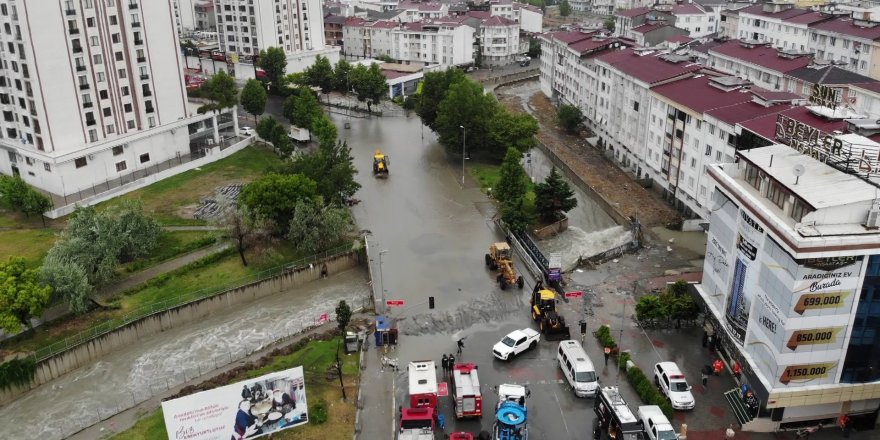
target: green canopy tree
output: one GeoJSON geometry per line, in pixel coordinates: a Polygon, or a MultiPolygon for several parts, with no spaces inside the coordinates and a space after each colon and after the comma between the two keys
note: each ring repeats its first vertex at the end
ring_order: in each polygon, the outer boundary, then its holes
{"type": "Polygon", "coordinates": [[[336,144],[338,132],[337,128],[327,116],[322,114],[313,121],[311,128],[312,133],[318,140],[320,146],[331,146],[336,144]]]}
{"type": "Polygon", "coordinates": [[[351,64],[344,59],[340,59],[336,64],[333,70],[333,90],[346,93],[350,92],[350,88],[349,75],[352,69],[351,64]]]}
{"type": "Polygon", "coordinates": [[[203,84],[200,88],[201,96],[211,101],[210,103],[204,104],[197,109],[197,112],[201,114],[209,112],[219,112],[226,108],[230,108],[238,105],[238,90],[234,78],[224,71],[219,71],[203,84]]]}
{"type": "Polygon", "coordinates": [[[30,320],[41,315],[50,298],[52,291],[52,287],[39,282],[38,273],[36,269],[28,269],[24,259],[19,257],[10,257],[8,261],[0,264],[0,329],[10,333],[18,333],[22,327],[31,328],[30,320]]]}
{"type": "Polygon", "coordinates": [[[510,147],[507,151],[499,171],[499,181],[493,189],[493,196],[503,205],[508,202],[521,203],[528,189],[528,177],[520,162],[522,154],[514,148],[510,147]]]}
{"type": "Polygon", "coordinates": [[[318,55],[315,61],[311,66],[307,67],[303,73],[306,84],[316,87],[319,87],[323,93],[328,93],[333,90],[334,80],[334,76],[333,67],[328,58],[318,55]]]}
{"type": "Polygon", "coordinates": [[[221,214],[215,221],[223,230],[225,235],[231,239],[235,245],[243,266],[248,266],[245,251],[271,240],[273,226],[269,220],[252,212],[248,206],[244,204],[225,203],[221,208],[221,214]]]}
{"type": "MultiPolygon", "coordinates": [[[[272,141],[272,135],[274,127],[281,125],[272,116],[262,118],[257,122],[255,127],[256,131],[260,138],[270,142],[272,141]]],[[[282,126],[282,131],[284,130],[282,126]]]]}
{"type": "Polygon", "coordinates": [[[522,197],[508,201],[502,204],[501,213],[501,220],[513,231],[522,231],[527,229],[532,223],[534,219],[525,208],[524,198],[522,197]]]}
{"type": "Polygon", "coordinates": [[[63,256],[58,253],[51,253],[44,258],[40,271],[40,278],[42,282],[53,287],[55,296],[64,300],[68,303],[69,310],[77,314],[86,312],[92,302],[91,297],[94,290],[89,281],[88,275],[82,265],[75,261],[65,260],[63,256]]]}
{"type": "Polygon", "coordinates": [[[575,106],[566,104],[560,107],[558,110],[557,116],[560,124],[563,128],[569,132],[575,132],[582,122],[583,115],[580,109],[575,106]]]}
{"type": "Polygon", "coordinates": [[[322,144],[318,151],[311,154],[297,156],[281,168],[280,172],[286,174],[301,174],[311,179],[317,183],[317,192],[325,202],[337,206],[341,206],[360,189],[361,185],[354,178],[358,171],[354,165],[350,148],[345,141],[339,141],[330,145],[322,144]]]}
{"type": "Polygon", "coordinates": [[[273,93],[278,93],[283,86],[283,78],[285,75],[287,63],[287,57],[282,47],[270,47],[260,52],[258,60],[258,66],[266,72],[266,78],[271,86],[273,93]]]}
{"type": "Polygon", "coordinates": [[[447,149],[448,153],[459,154],[462,150],[462,143],[466,142],[468,153],[474,156],[487,155],[489,143],[488,132],[487,128],[494,117],[498,114],[500,107],[492,94],[485,93],[483,86],[474,81],[467,79],[452,84],[437,110],[437,116],[433,128],[438,134],[441,142],[447,149]],[[462,125],[466,133],[466,140],[462,136],[462,125]]]}
{"type": "Polygon", "coordinates": [[[572,11],[571,5],[569,4],[568,0],[562,0],[559,6],[559,12],[561,16],[566,17],[570,15],[572,11]]]}
{"type": "Polygon", "coordinates": [[[271,221],[275,226],[275,231],[282,234],[286,232],[285,228],[289,225],[297,202],[301,200],[316,198],[316,182],[300,174],[286,174],[269,173],[246,185],[242,190],[239,196],[239,204],[243,205],[255,215],[271,221]]]}
{"type": "Polygon", "coordinates": [[[424,124],[431,128],[436,130],[435,125],[439,105],[444,99],[451,85],[468,79],[463,70],[451,68],[444,71],[435,71],[425,73],[421,92],[418,97],[416,108],[416,112],[421,118],[424,124]]]}
{"type": "MultiPolygon", "coordinates": [[[[520,152],[526,152],[536,146],[536,135],[538,131],[538,124],[534,117],[526,113],[513,113],[499,107],[493,116],[489,120],[486,128],[487,138],[485,147],[487,156],[493,159],[501,159],[506,153],[509,146],[520,152]]],[[[467,146],[470,150],[470,141],[467,146]]]]}
{"type": "Polygon", "coordinates": [[[563,218],[565,213],[577,206],[577,200],[572,189],[569,184],[562,176],[554,166],[549,176],[541,183],[535,185],[536,208],[541,219],[546,222],[554,222],[563,218]]]}
{"type": "Polygon", "coordinates": [[[336,314],[337,325],[340,331],[343,335],[351,319],[352,315],[352,311],[350,307],[345,300],[340,300],[335,310],[336,314]]]}
{"type": "Polygon", "coordinates": [[[289,120],[292,125],[309,130],[311,130],[314,122],[321,116],[323,116],[323,111],[313,92],[307,87],[303,86],[298,89],[296,94],[291,96],[286,99],[283,105],[283,114],[289,120]]]}
{"type": "Polygon", "coordinates": [[[253,115],[255,125],[257,122],[257,117],[264,113],[267,100],[267,94],[261,82],[255,79],[249,79],[246,83],[241,92],[240,99],[242,105],[247,112],[253,115]]]}
{"type": "Polygon", "coordinates": [[[7,209],[22,212],[28,217],[31,215],[40,215],[45,227],[45,219],[42,214],[52,208],[52,201],[46,196],[27,184],[20,176],[10,176],[0,175],[0,205],[7,209]]]}
{"type": "Polygon", "coordinates": [[[368,68],[362,65],[358,65],[352,70],[350,75],[352,88],[356,94],[359,101],[367,103],[368,111],[371,111],[371,106],[379,103],[388,93],[387,80],[382,73],[378,65],[374,63],[368,68]]]}
{"type": "Polygon", "coordinates": [[[292,218],[289,224],[288,238],[298,250],[308,252],[318,252],[326,249],[342,240],[351,228],[351,219],[347,209],[330,206],[323,206],[318,201],[304,199],[297,201],[292,218]]]}

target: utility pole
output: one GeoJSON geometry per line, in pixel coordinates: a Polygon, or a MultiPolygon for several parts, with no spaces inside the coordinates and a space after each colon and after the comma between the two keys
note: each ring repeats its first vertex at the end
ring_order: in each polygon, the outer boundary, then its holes
{"type": "Polygon", "coordinates": [[[615,381],[615,386],[619,385],[620,371],[620,353],[622,353],[623,339],[624,321],[625,323],[626,305],[627,300],[624,296],[623,305],[623,313],[622,311],[621,319],[618,342],[618,348],[617,373],[615,381]]]}
{"type": "Polygon", "coordinates": [[[381,307],[380,309],[383,315],[386,313],[386,302],[384,286],[383,279],[383,263],[382,256],[388,252],[387,248],[379,252],[380,273],[379,275],[380,281],[381,307]]]}
{"type": "Polygon", "coordinates": [[[462,130],[463,134],[462,157],[461,181],[462,187],[464,187],[465,181],[465,167],[466,145],[466,129],[463,125],[459,125],[462,130]]]}
{"type": "Polygon", "coordinates": [[[336,356],[336,365],[338,372],[338,374],[343,401],[347,401],[347,398],[343,378],[343,372],[342,363],[339,356],[339,347],[340,343],[344,337],[344,331],[343,334],[340,338],[337,343],[336,356]]]}

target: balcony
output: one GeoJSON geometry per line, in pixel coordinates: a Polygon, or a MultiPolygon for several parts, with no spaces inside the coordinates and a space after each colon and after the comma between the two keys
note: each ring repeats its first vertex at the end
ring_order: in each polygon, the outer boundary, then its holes
{"type": "Polygon", "coordinates": [[[134,40],[134,44],[137,45],[144,45],[143,40],[134,40]]]}
{"type": "Polygon", "coordinates": [[[93,106],[93,102],[84,102],[83,104],[83,108],[92,108],[93,106]]]}
{"type": "Polygon", "coordinates": [[[70,16],[76,15],[76,10],[72,9],[68,9],[65,11],[65,15],[70,16]]]}
{"type": "Polygon", "coordinates": [[[138,63],[146,62],[146,57],[138,57],[137,60],[138,63]]]}
{"type": "Polygon", "coordinates": [[[69,29],[69,34],[72,35],[78,35],[80,32],[78,28],[71,28],[73,29],[69,29]]]}
{"type": "Polygon", "coordinates": [[[81,46],[74,46],[73,49],[73,53],[81,53],[83,50],[81,46]]]}
{"type": "Polygon", "coordinates": [[[149,79],[149,75],[147,74],[141,74],[140,77],[141,80],[147,80],[149,79]]]}
{"type": "Polygon", "coordinates": [[[145,112],[149,114],[150,113],[154,113],[154,111],[155,111],[153,107],[146,107],[146,108],[145,112]]]}
{"type": "Polygon", "coordinates": [[[129,3],[129,9],[132,10],[136,9],[138,8],[138,4],[136,3],[129,3]]]}
{"type": "Polygon", "coordinates": [[[86,71],[86,66],[84,65],[79,65],[77,66],[76,67],[76,71],[79,72],[86,71]]]}
{"type": "Polygon", "coordinates": [[[80,84],[79,87],[80,90],[86,90],[90,88],[90,85],[88,84],[80,84]]]}
{"type": "Polygon", "coordinates": [[[140,28],[141,26],[141,22],[133,22],[131,26],[133,27],[131,28],[140,28]]]}

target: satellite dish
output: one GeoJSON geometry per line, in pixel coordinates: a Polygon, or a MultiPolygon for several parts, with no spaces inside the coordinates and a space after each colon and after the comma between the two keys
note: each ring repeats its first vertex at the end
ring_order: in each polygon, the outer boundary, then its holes
{"type": "Polygon", "coordinates": [[[803,175],[805,173],[805,169],[804,165],[800,164],[796,164],[793,168],[792,172],[796,177],[795,185],[797,185],[799,180],[799,177],[803,175]]]}

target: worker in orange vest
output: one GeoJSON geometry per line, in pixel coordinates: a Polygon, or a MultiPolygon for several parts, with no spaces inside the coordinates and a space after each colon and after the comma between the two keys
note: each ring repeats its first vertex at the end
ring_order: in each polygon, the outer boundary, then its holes
{"type": "Polygon", "coordinates": [[[723,364],[721,360],[720,359],[716,359],[713,364],[713,370],[715,375],[719,375],[723,368],[723,364]]]}
{"type": "Polygon", "coordinates": [[[737,361],[736,360],[733,366],[733,373],[735,377],[735,378],[739,379],[741,372],[741,366],[739,362],[737,361]]]}

